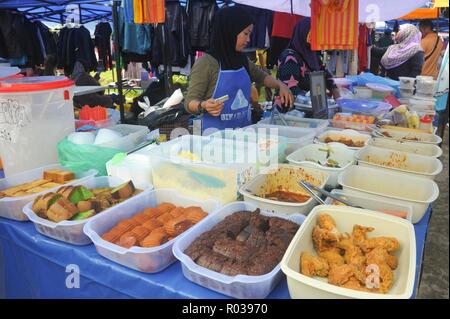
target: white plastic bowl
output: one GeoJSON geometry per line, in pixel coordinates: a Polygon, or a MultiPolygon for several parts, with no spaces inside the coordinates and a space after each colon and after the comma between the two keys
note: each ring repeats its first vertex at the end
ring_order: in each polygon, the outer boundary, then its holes
{"type": "Polygon", "coordinates": [[[409,98],[413,96],[414,92],[414,88],[411,89],[407,88],[400,88],[400,96],[403,98],[409,98]]]}
{"type": "MultiPolygon", "coordinates": [[[[371,138],[372,137],[368,134],[361,133],[354,130],[348,129],[340,131],[338,130],[329,130],[324,132],[317,136],[317,138],[313,141],[316,143],[328,144],[325,141],[327,137],[333,138],[334,139],[342,137],[349,139],[353,141],[362,141],[364,142],[364,146],[360,147],[348,147],[353,150],[358,150],[362,148],[367,145],[367,144],[371,138]]],[[[333,143],[335,142],[330,142],[333,143]]]]}
{"type": "Polygon", "coordinates": [[[302,194],[309,195],[299,183],[302,179],[320,188],[324,188],[329,178],[328,173],[315,168],[293,165],[281,164],[275,167],[270,167],[264,170],[248,183],[243,186],[239,191],[243,196],[245,202],[249,202],[262,209],[288,215],[293,214],[300,214],[307,215],[309,212],[317,203],[315,199],[311,198],[302,203],[283,202],[259,197],[267,193],[279,190],[278,186],[281,186],[282,190],[302,194]],[[276,180],[276,183],[270,183],[269,180],[276,180]]]}
{"type": "Polygon", "coordinates": [[[411,77],[399,77],[400,85],[400,89],[414,89],[416,79],[411,77]]]}
{"type": "MultiPolygon", "coordinates": [[[[228,216],[240,211],[255,211],[257,207],[249,203],[241,202],[233,202],[225,206],[215,213],[209,216],[180,236],[173,246],[173,252],[175,256],[181,263],[184,276],[191,281],[199,285],[235,298],[246,299],[261,299],[266,297],[276,286],[283,277],[279,264],[270,273],[260,276],[252,276],[246,275],[228,276],[205,268],[198,265],[188,256],[183,253],[190,246],[193,241],[206,231],[208,231],[228,216]]],[[[301,225],[305,218],[303,215],[295,215],[287,216],[275,214],[265,211],[261,211],[262,214],[269,216],[274,216],[290,220],[301,225]]]]}
{"type": "Polygon", "coordinates": [[[220,208],[220,203],[212,199],[202,201],[183,196],[176,190],[170,189],[159,189],[147,193],[143,196],[131,198],[126,204],[120,207],[115,206],[110,209],[108,214],[99,216],[88,221],[84,227],[84,233],[91,239],[95,246],[98,253],[104,257],[127,267],[140,271],[150,273],[155,273],[161,271],[176,261],[172,251],[172,247],[179,236],[160,246],[148,248],[138,247],[132,247],[127,249],[103,240],[101,236],[112,228],[120,221],[131,217],[141,212],[146,208],[153,207],[165,202],[171,203],[177,206],[182,207],[196,206],[200,207],[210,215],[220,208]]]}
{"type": "MultiPolygon", "coordinates": [[[[71,185],[92,179],[98,174],[97,170],[93,169],[75,176],[77,179],[67,183],[45,191],[27,196],[23,197],[9,197],[0,199],[0,217],[6,218],[19,221],[27,221],[28,217],[23,212],[23,207],[28,203],[41,195],[54,191],[63,186],[71,185]]],[[[58,169],[64,169],[61,165],[57,164],[46,166],[23,172],[0,180],[0,190],[2,190],[43,178],[43,172],[47,170],[58,169]]]]}
{"type": "MultiPolygon", "coordinates": [[[[389,199],[377,200],[371,199],[366,196],[362,195],[358,195],[350,194],[343,190],[335,189],[331,191],[331,194],[343,197],[349,201],[353,204],[361,207],[367,210],[370,210],[378,213],[384,210],[389,211],[402,212],[406,212],[406,220],[412,222],[412,207],[409,205],[403,205],[399,204],[394,201],[389,199]]],[[[324,202],[328,205],[333,205],[333,199],[328,196],[324,202]]]]}
{"type": "MultiPolygon", "coordinates": [[[[83,227],[90,219],[95,218],[104,214],[108,214],[112,208],[107,209],[92,217],[81,221],[73,221],[67,220],[56,223],[38,216],[32,209],[33,202],[29,202],[23,209],[24,214],[33,222],[38,232],[44,235],[54,239],[76,245],[86,245],[91,243],[91,239],[83,232],[83,227]]],[[[127,181],[114,177],[96,177],[84,182],[76,183],[72,185],[82,185],[90,189],[109,187],[116,187],[126,182],[127,181]]],[[[153,189],[153,185],[148,185],[148,188],[141,193],[135,196],[136,197],[144,196],[148,192],[153,189]]],[[[113,207],[117,209],[123,209],[123,208],[127,201],[125,201],[113,207]]]]}
{"type": "Polygon", "coordinates": [[[439,188],[435,182],[426,178],[409,176],[405,173],[358,166],[352,166],[338,176],[338,181],[345,191],[351,194],[363,195],[373,199],[381,200],[388,198],[395,200],[399,204],[411,205],[413,209],[412,223],[417,223],[423,218],[428,208],[439,196],[439,188]]]}
{"type": "Polygon", "coordinates": [[[414,228],[410,222],[396,217],[381,213],[348,207],[323,205],[315,207],[300,228],[287,250],[281,262],[281,269],[286,274],[290,296],[294,299],[333,299],[342,298],[375,299],[408,299],[413,295],[416,269],[416,244],[414,228]],[[338,229],[342,232],[351,233],[354,225],[358,224],[376,228],[367,236],[371,237],[382,236],[396,237],[401,247],[395,254],[398,259],[398,267],[394,272],[394,280],[393,285],[389,292],[385,294],[372,293],[359,291],[336,286],[328,283],[326,278],[308,277],[299,272],[300,256],[302,252],[314,252],[312,236],[312,231],[317,222],[318,214],[327,212],[335,221],[338,229]]]}
{"type": "Polygon", "coordinates": [[[311,144],[303,147],[297,151],[291,154],[287,158],[289,164],[315,168],[319,169],[329,174],[329,180],[325,186],[331,188],[336,188],[338,185],[337,178],[339,174],[351,165],[356,163],[355,156],[355,151],[340,143],[330,143],[326,145],[318,144],[311,144]],[[323,149],[330,149],[331,153],[329,158],[335,161],[339,164],[340,168],[327,167],[316,162],[320,161],[325,163],[326,161],[327,152],[323,149]],[[313,162],[309,161],[308,159],[315,161],[313,162]]]}
{"type": "Polygon", "coordinates": [[[442,162],[435,158],[431,157],[413,154],[405,152],[384,149],[372,146],[367,146],[367,147],[357,152],[356,157],[358,161],[358,165],[363,166],[384,169],[401,172],[410,176],[421,177],[434,180],[436,176],[442,172],[443,168],[442,162]]]}
{"type": "Polygon", "coordinates": [[[442,150],[439,146],[430,144],[425,144],[410,142],[402,142],[391,139],[383,138],[374,138],[367,144],[369,145],[382,148],[394,150],[426,156],[438,158],[442,155],[442,150]]]}
{"type": "Polygon", "coordinates": [[[389,129],[382,129],[377,130],[382,133],[384,132],[388,133],[391,137],[385,136],[381,137],[381,136],[376,135],[377,137],[408,142],[431,144],[437,145],[442,142],[442,138],[434,134],[422,133],[414,133],[410,132],[400,131],[389,129]]]}

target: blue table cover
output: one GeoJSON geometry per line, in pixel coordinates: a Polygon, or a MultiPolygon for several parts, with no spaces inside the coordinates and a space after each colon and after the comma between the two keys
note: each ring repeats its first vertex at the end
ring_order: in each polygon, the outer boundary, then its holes
{"type": "MultiPolygon", "coordinates": [[[[178,261],[160,273],[154,274],[146,274],[124,267],[98,255],[93,244],[85,246],[76,246],[48,238],[38,233],[31,222],[18,222],[0,218],[0,298],[158,298],[173,299],[178,298],[191,299],[228,298],[228,297],[192,283],[183,276],[181,265],[178,261]],[[72,264],[79,266],[80,278],[79,288],[67,288],[66,280],[72,271],[66,272],[66,267],[72,264]]],[[[414,297],[419,283],[424,245],[431,212],[431,205],[425,216],[418,224],[414,225],[417,244],[417,264],[414,297]]],[[[268,297],[272,299],[285,299],[290,298],[285,278],[280,283],[268,297]]]]}

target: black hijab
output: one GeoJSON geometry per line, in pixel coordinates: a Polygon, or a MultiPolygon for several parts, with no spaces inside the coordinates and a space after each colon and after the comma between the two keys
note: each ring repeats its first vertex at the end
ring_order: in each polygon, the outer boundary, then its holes
{"type": "Polygon", "coordinates": [[[227,7],[218,11],[214,18],[210,47],[208,53],[218,60],[220,65],[223,70],[238,70],[244,66],[248,72],[248,59],[244,53],[236,51],[236,43],[238,34],[253,23],[252,19],[242,8],[236,7],[227,7]]]}
{"type": "Polygon", "coordinates": [[[308,35],[310,31],[311,25],[311,18],[304,18],[299,21],[294,29],[288,48],[292,49],[298,53],[302,58],[307,65],[310,71],[319,71],[321,68],[319,57],[317,51],[312,51],[309,43],[308,42],[308,35]]]}

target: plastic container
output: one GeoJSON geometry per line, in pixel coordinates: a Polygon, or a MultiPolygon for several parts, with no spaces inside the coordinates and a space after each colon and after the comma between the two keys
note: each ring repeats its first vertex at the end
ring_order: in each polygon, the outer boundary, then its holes
{"type": "Polygon", "coordinates": [[[442,155],[442,149],[436,145],[415,143],[413,142],[399,142],[399,141],[382,138],[374,138],[367,144],[369,145],[386,149],[394,150],[420,155],[432,157],[437,158],[442,155]]]}
{"type": "Polygon", "coordinates": [[[379,132],[389,135],[380,138],[383,138],[410,142],[439,145],[442,141],[442,138],[438,136],[433,134],[423,133],[414,133],[381,128],[383,129],[379,129],[379,132]]]}
{"type": "Polygon", "coordinates": [[[338,185],[337,178],[339,174],[351,165],[356,163],[355,156],[355,151],[340,143],[330,143],[325,146],[320,144],[313,144],[305,146],[287,157],[289,164],[315,168],[325,172],[329,174],[329,179],[325,186],[329,188],[336,188],[338,185]],[[318,163],[318,161],[322,162],[326,162],[327,158],[327,150],[330,150],[330,154],[329,159],[336,161],[340,167],[336,168],[325,166],[318,163]]]}
{"type": "Polygon", "coordinates": [[[159,272],[171,265],[176,260],[172,252],[173,245],[179,236],[160,246],[148,248],[138,247],[132,247],[127,249],[103,240],[101,236],[112,228],[119,222],[129,218],[141,212],[146,208],[153,207],[165,202],[171,203],[177,206],[182,207],[196,206],[200,207],[210,215],[220,208],[220,204],[214,200],[209,200],[201,201],[179,195],[179,191],[167,189],[161,189],[148,192],[143,196],[131,198],[124,206],[111,208],[108,215],[102,215],[88,221],[84,227],[84,233],[91,239],[100,255],[117,263],[136,270],[149,273],[154,273],[159,272]]]}
{"type": "Polygon", "coordinates": [[[360,99],[371,99],[372,97],[372,90],[366,87],[361,86],[353,87],[355,98],[360,99]]]}
{"type": "Polygon", "coordinates": [[[210,137],[255,144],[258,150],[256,155],[258,160],[258,167],[271,165],[271,163],[284,162],[285,158],[285,152],[287,145],[287,140],[283,136],[279,136],[275,131],[272,134],[270,131],[264,130],[259,131],[252,128],[244,128],[235,130],[229,129],[219,131],[210,135],[210,137]],[[267,160],[268,156],[271,160],[267,160]]]}
{"type": "Polygon", "coordinates": [[[432,118],[428,116],[423,116],[425,117],[420,118],[420,122],[419,129],[431,132],[433,127],[433,122],[432,118]]]}
{"type": "Polygon", "coordinates": [[[77,130],[82,127],[85,126],[92,126],[98,128],[109,128],[116,125],[120,122],[120,112],[116,110],[112,109],[107,109],[108,115],[108,119],[104,120],[75,120],[75,125],[77,130]]]}
{"type": "Polygon", "coordinates": [[[334,128],[345,129],[350,129],[358,131],[372,132],[373,131],[376,118],[371,115],[363,115],[347,113],[336,113],[332,120],[331,124],[334,128]]]}
{"type": "Polygon", "coordinates": [[[429,99],[424,99],[413,98],[409,99],[409,108],[416,111],[434,111],[435,107],[436,99],[433,98],[429,99]]]}
{"type": "Polygon", "coordinates": [[[390,198],[400,204],[412,205],[413,210],[412,223],[418,223],[425,214],[428,208],[439,196],[439,188],[435,182],[426,178],[409,176],[401,172],[396,172],[389,170],[382,170],[374,168],[356,166],[352,166],[338,176],[338,181],[345,191],[351,194],[363,195],[373,199],[382,200],[386,198],[390,198]]]}
{"type": "Polygon", "coordinates": [[[435,79],[431,76],[416,76],[416,81],[419,82],[433,81],[435,79]]]}
{"type": "Polygon", "coordinates": [[[279,137],[285,138],[287,144],[285,150],[285,155],[288,155],[302,147],[309,144],[313,142],[314,137],[316,134],[316,129],[308,128],[304,128],[290,127],[278,125],[260,124],[254,124],[245,128],[253,129],[258,132],[262,132],[267,134],[271,134],[274,132],[278,132],[273,134],[278,134],[279,137]]]}
{"type": "Polygon", "coordinates": [[[323,205],[314,208],[290,244],[281,262],[281,269],[286,274],[290,296],[294,299],[329,299],[346,298],[369,299],[407,299],[413,296],[416,268],[416,240],[413,226],[409,221],[382,213],[348,207],[323,205]],[[307,252],[314,253],[312,233],[320,213],[327,213],[336,221],[337,227],[341,232],[351,233],[354,225],[358,224],[376,228],[367,237],[385,236],[394,237],[399,241],[401,249],[395,252],[398,259],[398,268],[393,271],[394,275],[393,285],[388,293],[382,294],[358,291],[329,284],[326,278],[308,277],[300,273],[299,264],[301,252],[307,252]]]}
{"type": "Polygon", "coordinates": [[[407,89],[403,88],[400,88],[400,94],[401,98],[409,98],[413,96],[414,94],[414,87],[413,89],[405,88],[407,89]]]}
{"type": "Polygon", "coordinates": [[[410,89],[414,90],[415,84],[416,79],[411,77],[399,77],[400,87],[400,89],[410,89]]]}
{"type": "Polygon", "coordinates": [[[436,93],[436,89],[437,81],[433,80],[418,80],[416,85],[416,89],[418,93],[426,95],[434,95],[435,91],[436,93]]]}
{"type": "MultiPolygon", "coordinates": [[[[60,187],[63,187],[61,186],[38,193],[23,197],[5,198],[0,199],[0,217],[2,217],[19,221],[25,221],[29,219],[22,211],[24,206],[31,201],[34,201],[35,198],[41,195],[54,191],[60,187]]],[[[58,169],[64,169],[61,165],[57,164],[51,165],[23,172],[0,180],[0,190],[2,190],[43,178],[43,172],[47,170],[58,169]]],[[[63,185],[70,185],[80,182],[83,182],[95,177],[99,173],[95,170],[89,170],[88,172],[82,173],[76,176],[77,180],[72,181],[63,185]]]]}
{"type": "Polygon", "coordinates": [[[375,99],[383,99],[387,96],[394,93],[395,91],[395,89],[389,86],[381,84],[375,83],[367,83],[366,86],[370,89],[372,90],[372,97],[375,99]]]}
{"type": "MultiPolygon", "coordinates": [[[[111,160],[106,163],[106,167],[108,175],[120,178],[124,180],[132,180],[134,184],[137,188],[145,187],[146,185],[153,184],[152,177],[152,173],[150,159],[146,156],[138,153],[134,153],[129,155],[124,159],[116,164],[111,160]]],[[[152,148],[154,147],[152,144],[152,148]]]]}
{"type": "MultiPolygon", "coordinates": [[[[29,202],[23,209],[23,211],[34,224],[38,232],[44,235],[54,239],[76,245],[86,245],[91,243],[91,239],[83,232],[83,227],[89,220],[110,212],[112,208],[106,209],[93,217],[80,221],[71,221],[67,220],[56,223],[38,216],[32,210],[32,206],[33,202],[29,202]]],[[[109,187],[115,187],[127,182],[116,177],[97,177],[89,180],[73,184],[74,185],[82,185],[90,189],[109,187]]],[[[134,197],[141,197],[153,189],[152,185],[148,185],[144,191],[134,197]]],[[[124,209],[128,200],[114,206],[117,209],[124,209]]]]}
{"type": "Polygon", "coordinates": [[[334,83],[335,83],[338,88],[344,88],[349,89],[352,83],[351,81],[345,78],[333,78],[334,83]]]}
{"type": "MultiPolygon", "coordinates": [[[[243,202],[235,202],[227,205],[222,208],[217,212],[209,216],[200,223],[196,225],[180,236],[173,246],[173,252],[175,256],[181,263],[184,276],[191,281],[199,285],[231,297],[245,299],[261,299],[267,297],[283,277],[279,264],[270,273],[260,276],[253,276],[245,275],[229,276],[207,269],[196,264],[191,258],[184,254],[184,252],[198,236],[209,230],[228,216],[240,211],[254,211],[256,206],[243,202]]],[[[290,220],[301,225],[305,218],[301,215],[285,216],[266,212],[261,213],[268,216],[274,216],[290,220]]]]}
{"type": "Polygon", "coordinates": [[[209,137],[205,137],[186,135],[162,144],[145,153],[149,157],[152,168],[152,178],[155,189],[165,188],[178,189],[182,194],[196,198],[202,199],[217,198],[223,205],[238,199],[240,186],[246,183],[258,173],[256,152],[256,146],[248,143],[234,143],[228,139],[229,146],[220,139],[213,139],[209,137]],[[191,159],[179,156],[181,155],[191,156],[191,159]]]}
{"type": "MultiPolygon", "coordinates": [[[[329,121],[327,120],[304,118],[294,117],[296,116],[283,115],[284,119],[289,127],[304,128],[315,129],[316,133],[321,131],[329,125],[329,121]]],[[[269,118],[261,120],[258,124],[270,124],[280,126],[285,126],[281,119],[275,116],[274,123],[271,123],[271,119],[269,118]]]]}
{"type": "Polygon", "coordinates": [[[433,180],[434,180],[436,176],[442,172],[443,166],[441,162],[436,158],[414,154],[380,148],[372,146],[369,146],[357,152],[356,157],[359,166],[362,166],[378,168],[401,172],[407,175],[411,176],[427,178],[433,180]]]}
{"type": "Polygon", "coordinates": [[[122,151],[127,152],[133,149],[140,144],[144,142],[149,131],[148,127],[144,126],[123,124],[121,124],[108,128],[119,133],[123,136],[122,137],[114,141],[96,145],[98,146],[117,149],[122,151]]]}
{"type": "Polygon", "coordinates": [[[329,138],[334,141],[329,143],[334,143],[341,139],[351,140],[353,142],[357,143],[361,143],[364,145],[358,147],[354,146],[349,146],[350,149],[357,150],[367,145],[367,144],[371,138],[370,135],[361,133],[354,130],[347,129],[340,131],[336,130],[332,130],[326,131],[316,137],[315,143],[327,144],[325,139],[329,138]]]}
{"type": "Polygon", "coordinates": [[[343,99],[336,101],[341,108],[342,112],[347,113],[360,114],[364,115],[368,115],[377,117],[382,116],[388,112],[392,108],[390,104],[383,102],[379,101],[359,100],[343,99]]]}
{"type": "Polygon", "coordinates": [[[72,102],[74,82],[64,77],[24,77],[7,80],[0,82],[0,101],[2,108],[0,115],[0,156],[3,160],[5,176],[9,176],[19,173],[58,162],[57,143],[75,130],[74,119],[74,112],[72,102]]]}
{"type": "MultiPolygon", "coordinates": [[[[401,205],[391,200],[385,199],[381,201],[368,198],[362,195],[349,194],[342,190],[336,189],[331,191],[331,194],[341,197],[349,201],[353,204],[364,208],[365,209],[373,211],[377,213],[385,211],[400,212],[406,212],[406,220],[412,222],[412,207],[408,205],[401,205]]],[[[334,199],[329,197],[324,201],[328,205],[333,205],[334,199]]],[[[342,206],[341,204],[337,206],[342,206]]]]}
{"type": "Polygon", "coordinates": [[[280,164],[276,167],[270,167],[257,176],[241,188],[240,192],[244,197],[244,202],[249,202],[262,209],[288,215],[293,214],[300,214],[307,215],[309,212],[317,203],[311,196],[308,200],[302,203],[290,202],[285,202],[263,198],[265,194],[269,194],[275,191],[285,191],[310,196],[299,183],[302,179],[318,187],[323,188],[327,184],[329,177],[328,173],[315,168],[295,165],[280,164]]]}

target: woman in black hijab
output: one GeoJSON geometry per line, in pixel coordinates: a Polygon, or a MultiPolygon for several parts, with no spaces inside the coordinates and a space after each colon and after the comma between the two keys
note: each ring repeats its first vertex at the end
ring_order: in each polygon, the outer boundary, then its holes
{"type": "Polygon", "coordinates": [[[278,89],[284,105],[292,108],[293,102],[293,97],[286,85],[266,73],[249,60],[243,52],[250,40],[250,35],[253,29],[253,23],[245,11],[238,7],[222,8],[216,15],[213,26],[210,48],[206,54],[195,62],[190,77],[188,93],[185,100],[186,109],[192,114],[202,114],[202,131],[211,128],[220,129],[244,127],[251,124],[250,94],[252,81],[270,88],[278,89]],[[224,96],[228,96],[228,101],[221,101],[217,99],[224,96]]]}

